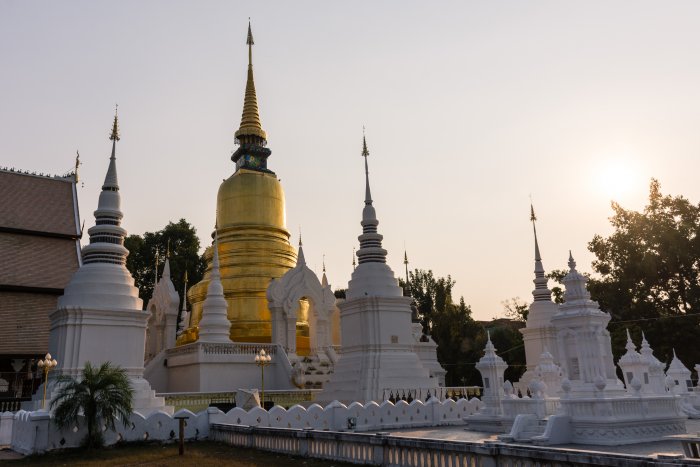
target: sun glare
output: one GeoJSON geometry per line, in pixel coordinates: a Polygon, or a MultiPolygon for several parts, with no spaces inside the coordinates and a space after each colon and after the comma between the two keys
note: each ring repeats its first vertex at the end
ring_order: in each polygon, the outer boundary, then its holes
{"type": "Polygon", "coordinates": [[[606,157],[601,160],[596,169],[596,191],[601,195],[612,201],[621,201],[628,198],[636,192],[640,188],[642,181],[638,161],[630,157],[606,157]]]}

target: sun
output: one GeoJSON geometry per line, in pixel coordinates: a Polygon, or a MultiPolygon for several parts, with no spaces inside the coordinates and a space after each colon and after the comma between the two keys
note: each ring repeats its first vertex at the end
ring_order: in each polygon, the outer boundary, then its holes
{"type": "Polygon", "coordinates": [[[633,195],[641,185],[641,177],[639,161],[632,157],[626,156],[610,156],[601,158],[595,169],[596,191],[602,196],[612,201],[622,201],[633,195]]]}

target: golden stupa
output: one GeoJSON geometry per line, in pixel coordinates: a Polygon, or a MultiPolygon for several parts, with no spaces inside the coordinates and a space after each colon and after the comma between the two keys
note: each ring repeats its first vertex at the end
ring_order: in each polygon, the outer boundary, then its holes
{"type": "MultiPolygon", "coordinates": [[[[286,228],[285,199],[282,187],[275,173],[267,169],[267,159],[271,152],[267,147],[266,134],[261,125],[253,76],[252,55],[253,38],[249,23],[247,42],[249,53],[247,80],[241,124],[235,136],[238,147],[231,158],[235,164],[235,172],[220,185],[217,198],[217,226],[221,279],[228,304],[228,316],[231,324],[230,337],[235,342],[271,342],[271,319],[265,292],[272,278],[280,277],[296,264],[297,252],[289,243],[290,234],[286,228]]],[[[192,287],[187,294],[191,305],[190,325],[179,338],[177,344],[182,345],[198,339],[198,325],[207,291],[212,258],[210,246],[205,253],[208,266],[202,281],[192,287]]],[[[297,325],[297,347],[301,354],[307,353],[309,346],[307,311],[309,305],[302,302],[297,325]]]]}

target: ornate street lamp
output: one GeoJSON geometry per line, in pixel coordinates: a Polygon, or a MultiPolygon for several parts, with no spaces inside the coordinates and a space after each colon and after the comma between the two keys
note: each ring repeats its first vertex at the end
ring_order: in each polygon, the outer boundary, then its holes
{"type": "Polygon", "coordinates": [[[264,349],[262,349],[255,355],[255,362],[261,369],[261,405],[263,408],[265,407],[264,402],[264,368],[271,363],[271,356],[266,353],[264,349]]]}
{"type": "Polygon", "coordinates": [[[45,405],[48,375],[49,371],[56,367],[58,363],[56,359],[52,359],[51,353],[47,353],[44,359],[38,361],[38,367],[42,369],[44,374],[44,386],[42,402],[42,409],[45,409],[45,405]]]}

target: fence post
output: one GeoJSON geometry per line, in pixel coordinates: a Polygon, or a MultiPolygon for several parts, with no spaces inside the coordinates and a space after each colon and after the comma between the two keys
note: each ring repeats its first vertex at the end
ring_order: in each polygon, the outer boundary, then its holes
{"type": "Polygon", "coordinates": [[[296,433],[299,440],[299,446],[298,455],[302,457],[308,457],[309,453],[309,429],[304,429],[306,430],[296,433]]]}

